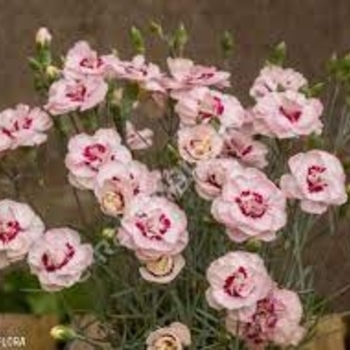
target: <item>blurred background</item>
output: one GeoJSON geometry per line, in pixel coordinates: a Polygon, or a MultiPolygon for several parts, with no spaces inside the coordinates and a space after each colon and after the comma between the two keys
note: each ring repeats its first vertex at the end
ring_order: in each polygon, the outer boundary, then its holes
{"type": "MultiPolygon", "coordinates": [[[[303,73],[314,83],[323,79],[326,62],[335,51],[342,55],[350,49],[350,0],[168,0],[0,0],[0,110],[20,102],[31,104],[37,103],[26,58],[33,53],[35,33],[40,26],[48,27],[53,35],[53,46],[55,53],[63,55],[78,39],[88,40],[94,48],[107,52],[114,47],[125,57],[129,57],[134,53],[129,38],[129,29],[133,24],[145,33],[149,31],[149,23],[152,19],[162,24],[165,29],[172,30],[182,21],[190,34],[187,56],[201,63],[218,65],[221,61],[219,38],[225,30],[231,32],[235,40],[234,55],[224,66],[232,71],[233,92],[246,104],[249,87],[261,68],[272,46],[284,40],[288,48],[288,65],[303,73]]],[[[319,237],[308,253],[308,263],[316,267],[316,287],[321,295],[330,295],[350,281],[350,241],[349,222],[345,222],[342,229],[333,236],[325,235],[319,237]]],[[[49,165],[45,180],[50,189],[45,192],[28,179],[23,185],[26,199],[37,208],[51,226],[61,223],[73,224],[76,220],[76,208],[70,198],[64,169],[59,163],[59,156],[53,153],[48,159],[49,165]]],[[[157,40],[149,34],[147,54],[152,61],[164,66],[167,49],[157,40]]],[[[350,310],[350,292],[345,291],[333,301],[332,310],[344,312],[350,310]]],[[[0,183],[0,198],[11,195],[7,182],[3,179],[0,183]]],[[[3,284],[0,299],[0,311],[11,309],[1,296],[4,291],[3,284]]],[[[18,299],[12,308],[18,309],[18,299]]]]}

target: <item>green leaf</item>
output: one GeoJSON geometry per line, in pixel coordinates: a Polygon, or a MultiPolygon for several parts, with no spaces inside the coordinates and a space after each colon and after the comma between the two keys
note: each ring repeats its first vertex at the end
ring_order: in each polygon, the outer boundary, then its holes
{"type": "Polygon", "coordinates": [[[336,53],[333,53],[333,54],[327,63],[327,71],[332,75],[336,73],[337,69],[338,62],[338,58],[336,53]]]}
{"type": "Polygon", "coordinates": [[[336,54],[333,54],[331,58],[328,62],[327,65],[327,69],[330,75],[332,76],[338,81],[342,83],[350,84],[350,53],[349,53],[343,57],[338,58],[336,54]]]}
{"type": "Polygon", "coordinates": [[[54,313],[55,314],[59,314],[61,309],[60,304],[57,298],[56,294],[50,293],[33,293],[28,295],[27,299],[33,313],[37,315],[41,315],[54,313]]]}
{"type": "Polygon", "coordinates": [[[164,32],[162,26],[158,23],[154,21],[151,21],[150,24],[150,29],[152,33],[156,34],[161,38],[163,39],[164,37],[164,32]]]}
{"type": "Polygon", "coordinates": [[[303,88],[302,87],[302,92],[306,94],[306,96],[310,98],[313,97],[319,97],[322,93],[324,91],[325,85],[322,81],[311,86],[307,86],[303,88]]]}
{"type": "Polygon", "coordinates": [[[324,146],[324,139],[321,137],[315,134],[311,134],[307,139],[306,143],[307,149],[322,149],[324,146]]]}
{"type": "Polygon", "coordinates": [[[173,41],[173,47],[175,51],[176,52],[177,52],[181,55],[183,52],[187,43],[188,43],[189,37],[186,29],[182,22],[177,29],[174,34],[173,41]]]}
{"type": "Polygon", "coordinates": [[[139,29],[137,27],[133,26],[130,31],[130,32],[132,43],[137,52],[141,54],[145,53],[145,45],[143,36],[139,29]]]}
{"type": "Polygon", "coordinates": [[[29,66],[35,71],[40,71],[41,69],[41,65],[36,58],[32,57],[29,57],[28,60],[29,66]]]}
{"type": "Polygon", "coordinates": [[[38,55],[38,60],[41,64],[42,66],[46,67],[52,64],[52,59],[51,52],[49,48],[44,47],[40,49],[39,48],[38,55]]]}
{"type": "Polygon", "coordinates": [[[220,42],[224,57],[227,58],[232,55],[232,54],[234,50],[234,40],[233,36],[230,32],[226,31],[225,31],[222,36],[220,42]]]}
{"type": "Polygon", "coordinates": [[[272,51],[267,60],[269,64],[271,64],[281,66],[283,65],[286,59],[287,49],[285,42],[280,42],[272,51]]]}

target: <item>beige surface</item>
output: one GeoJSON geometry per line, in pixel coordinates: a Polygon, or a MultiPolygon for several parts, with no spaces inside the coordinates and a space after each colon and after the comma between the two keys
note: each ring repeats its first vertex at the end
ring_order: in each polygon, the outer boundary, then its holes
{"type": "MultiPolygon", "coordinates": [[[[76,39],[87,39],[101,48],[117,47],[122,52],[130,52],[127,31],[134,24],[144,28],[150,20],[161,20],[166,27],[172,28],[182,20],[191,32],[192,42],[189,48],[189,55],[201,61],[214,63],[218,61],[219,53],[217,42],[222,31],[229,30],[235,34],[237,45],[237,55],[231,60],[235,90],[245,96],[247,88],[256,74],[271,44],[285,39],[290,49],[290,63],[312,77],[320,74],[324,61],[336,50],[342,52],[350,50],[350,2],[346,0],[180,0],[173,1],[157,0],[0,0],[0,95],[0,108],[19,101],[33,101],[31,83],[25,61],[32,49],[32,38],[37,28],[44,25],[50,27],[54,35],[55,47],[65,51],[76,39]]],[[[164,52],[155,41],[149,40],[149,56],[158,61],[164,52]]]]}
{"type": "Polygon", "coordinates": [[[345,344],[344,340],[347,331],[346,330],[345,325],[342,320],[338,315],[331,315],[324,317],[317,326],[317,330],[315,338],[308,344],[301,350],[345,350],[345,344]]]}
{"type": "Polygon", "coordinates": [[[50,336],[50,329],[57,324],[56,318],[48,316],[39,318],[34,316],[26,315],[0,315],[0,337],[2,337],[8,341],[10,337],[17,337],[21,339],[16,344],[22,344],[22,339],[25,338],[25,346],[7,347],[4,346],[0,340],[0,349],[23,350],[51,350],[55,349],[55,345],[50,336]]]}

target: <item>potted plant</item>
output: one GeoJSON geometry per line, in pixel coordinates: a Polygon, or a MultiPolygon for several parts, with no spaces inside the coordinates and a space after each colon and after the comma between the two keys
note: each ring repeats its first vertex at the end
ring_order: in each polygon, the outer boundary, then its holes
{"type": "MultiPolygon", "coordinates": [[[[250,101],[246,107],[230,91],[230,72],[215,67],[195,63],[184,55],[189,35],[182,24],[174,33],[166,33],[158,23],[152,23],[151,30],[168,49],[167,71],[150,62],[143,35],[135,26],[130,33],[136,54],[130,61],[115,51],[104,55],[97,53],[86,41],[78,41],[65,56],[63,62],[53,56],[51,49],[51,35],[45,27],[37,33],[35,54],[29,61],[34,73],[34,83],[42,101],[39,108],[21,104],[0,113],[0,146],[3,174],[10,185],[8,197],[0,201],[0,266],[7,269],[21,261],[20,270],[31,279],[20,286],[29,305],[56,310],[62,323],[51,330],[52,337],[84,348],[143,349],[261,349],[267,347],[301,347],[315,337],[317,323],[332,296],[320,299],[314,291],[312,268],[305,263],[304,252],[314,232],[325,234],[346,216],[348,199],[346,177],[350,125],[347,100],[350,75],[349,57],[333,58],[329,64],[329,84],[309,82],[300,72],[286,67],[286,47],[283,42],[275,47],[249,91],[250,101]],[[54,196],[64,200],[69,189],[70,199],[62,204],[71,209],[59,224],[52,224],[35,203],[41,196],[50,199],[45,170],[53,158],[55,169],[61,167],[66,179],[65,189],[54,196]],[[35,199],[22,193],[24,177],[34,173],[33,185],[41,189],[35,199]],[[321,102],[327,87],[331,103],[321,102]]],[[[226,32],[221,42],[224,56],[232,54],[233,40],[226,32]]]]}

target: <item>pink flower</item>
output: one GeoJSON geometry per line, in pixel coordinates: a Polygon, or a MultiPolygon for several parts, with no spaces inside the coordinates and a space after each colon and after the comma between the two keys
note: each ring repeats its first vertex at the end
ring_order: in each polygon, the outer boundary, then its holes
{"type": "Polygon", "coordinates": [[[174,280],[179,274],[185,266],[185,261],[181,254],[174,256],[162,256],[156,260],[146,261],[144,265],[139,270],[142,277],[144,279],[147,281],[159,284],[167,284],[174,280]]]}
{"type": "Polygon", "coordinates": [[[223,187],[227,179],[228,174],[232,175],[234,173],[242,170],[238,162],[232,159],[227,159],[217,158],[202,161],[198,163],[194,171],[195,188],[199,196],[207,200],[211,200],[217,197],[221,194],[223,187]]]}
{"type": "Polygon", "coordinates": [[[79,79],[63,78],[52,84],[49,91],[49,100],[45,107],[48,112],[53,115],[61,115],[78,110],[82,112],[92,108],[96,106],[103,101],[107,93],[108,87],[107,83],[100,77],[89,76],[79,79]]]}
{"type": "Polygon", "coordinates": [[[232,240],[236,242],[242,242],[252,238],[268,241],[275,239],[276,232],[286,225],[286,199],[282,191],[271,181],[267,177],[264,173],[252,168],[247,168],[230,176],[224,185],[221,196],[214,200],[212,206],[212,213],[215,219],[226,226],[227,233],[232,240]]]}
{"type": "Polygon", "coordinates": [[[197,123],[208,123],[215,119],[219,121],[222,126],[227,127],[241,127],[245,117],[245,112],[238,99],[233,96],[221,93],[217,91],[209,89],[205,87],[201,87],[187,91],[176,93],[173,97],[179,100],[175,106],[175,110],[179,116],[182,123],[186,125],[193,125],[197,123]]]}
{"type": "Polygon", "coordinates": [[[245,341],[249,349],[265,349],[269,344],[283,347],[296,346],[300,343],[305,334],[305,329],[300,324],[302,317],[302,306],[299,298],[297,294],[289,290],[276,288],[272,290],[266,298],[259,300],[254,308],[247,309],[239,313],[228,313],[226,320],[226,326],[228,331],[234,335],[239,337],[245,341]]]}
{"type": "Polygon", "coordinates": [[[147,128],[141,130],[137,130],[131,122],[127,122],[126,125],[126,142],[130,149],[135,150],[141,150],[146,149],[152,146],[154,133],[151,129],[147,128]]]}
{"type": "Polygon", "coordinates": [[[14,149],[21,146],[33,146],[41,144],[47,140],[47,136],[46,132],[52,127],[52,122],[48,115],[39,108],[30,108],[29,106],[22,104],[18,104],[15,108],[7,109],[0,113],[0,151],[7,149],[14,149]]]}
{"type": "Polygon", "coordinates": [[[146,63],[144,55],[137,55],[130,61],[123,61],[116,57],[110,56],[108,61],[110,70],[115,78],[122,79],[138,83],[140,87],[146,90],[156,92],[163,92],[164,90],[160,82],[163,76],[158,66],[152,63],[146,63]]]}
{"type": "Polygon", "coordinates": [[[138,195],[131,202],[127,207],[121,222],[121,227],[118,234],[118,239],[121,245],[135,251],[135,253],[140,260],[153,260],[158,259],[163,256],[176,255],[183,251],[188,242],[187,221],[185,213],[174,203],[163,197],[138,195]]]}
{"type": "Polygon", "coordinates": [[[65,164],[69,171],[69,181],[73,186],[84,189],[92,189],[94,180],[101,166],[112,160],[119,162],[126,163],[130,162],[132,158],[128,149],[121,144],[121,139],[118,133],[113,129],[98,129],[93,136],[83,133],[74,136],[69,140],[68,147],[68,153],[65,159],[65,164]]]}
{"type": "Polygon", "coordinates": [[[287,91],[282,93],[271,93],[259,99],[253,110],[254,118],[254,127],[257,133],[282,139],[309,135],[313,133],[321,134],[323,125],[320,119],[323,109],[322,103],[318,99],[305,97],[303,94],[292,91],[287,91]]]}
{"type": "Polygon", "coordinates": [[[240,251],[235,252],[230,252],[211,263],[207,271],[207,277],[210,287],[206,293],[207,301],[212,308],[219,309],[225,309],[233,311],[241,310],[242,308],[253,307],[259,299],[265,298],[274,285],[267,272],[262,259],[256,254],[240,251]]]}
{"type": "Polygon", "coordinates": [[[17,202],[7,199],[0,201],[0,268],[2,268],[25,257],[32,246],[36,241],[40,240],[45,229],[42,221],[27,204],[17,202]]]}
{"type": "Polygon", "coordinates": [[[111,161],[100,167],[100,169],[95,179],[94,192],[100,204],[102,211],[107,215],[113,216],[117,217],[124,212],[126,206],[129,204],[133,197],[139,194],[152,194],[157,191],[160,180],[158,173],[149,171],[145,165],[137,161],[132,161],[126,164],[119,162],[111,161]]]}
{"type": "Polygon", "coordinates": [[[92,76],[103,77],[106,75],[107,63],[103,56],[99,56],[96,51],[92,50],[89,44],[85,41],[78,41],[68,52],[65,61],[64,70],[63,72],[65,77],[71,77],[77,79],[82,78],[85,76],[92,76]]]}
{"type": "Polygon", "coordinates": [[[229,81],[230,73],[218,70],[214,67],[207,67],[199,65],[195,65],[191,60],[183,58],[168,58],[167,62],[172,78],[164,78],[163,81],[164,86],[169,89],[174,90],[190,89],[195,87],[206,86],[228,87],[230,85],[229,81]]]}
{"type": "Polygon", "coordinates": [[[259,141],[253,139],[253,137],[248,133],[240,131],[233,129],[228,129],[222,134],[223,140],[222,156],[226,158],[234,158],[240,161],[243,165],[248,166],[260,168],[264,168],[268,163],[266,157],[267,157],[268,149],[266,145],[259,141]]]}
{"type": "Polygon", "coordinates": [[[178,132],[178,144],[179,152],[182,158],[186,161],[190,163],[194,163],[198,162],[202,160],[206,160],[217,157],[221,151],[223,142],[221,138],[215,129],[215,128],[210,125],[196,125],[198,126],[182,128],[178,132]]]}
{"type": "Polygon", "coordinates": [[[191,335],[189,330],[187,326],[183,324],[178,322],[174,322],[167,327],[160,328],[155,331],[150,333],[146,340],[147,350],[165,350],[169,349],[174,350],[182,350],[186,347],[191,345],[191,335]]]}
{"type": "Polygon", "coordinates": [[[303,75],[290,68],[283,68],[279,66],[270,65],[263,68],[258,76],[255,81],[250,91],[251,96],[256,99],[263,97],[272,92],[285,91],[291,90],[297,92],[303,87],[307,85],[307,81],[303,75]]]}
{"type": "Polygon", "coordinates": [[[127,204],[129,203],[134,196],[131,180],[130,172],[128,170],[129,165],[117,162],[109,162],[101,167],[100,170],[95,179],[94,193],[100,205],[101,210],[107,215],[117,217],[123,213],[127,204]]]}
{"type": "Polygon", "coordinates": [[[301,207],[303,211],[314,214],[321,214],[325,212],[330,205],[342,205],[347,201],[347,197],[345,185],[346,178],[344,170],[340,161],[333,155],[324,151],[317,150],[313,150],[305,153],[300,153],[290,158],[288,162],[291,174],[282,175],[281,182],[281,187],[288,198],[295,198],[301,200],[301,207]]]}
{"type": "Polygon", "coordinates": [[[58,291],[64,288],[70,287],[81,280],[84,273],[93,261],[93,247],[89,244],[81,244],[79,233],[69,228],[55,228],[46,232],[42,239],[38,240],[29,253],[28,258],[28,262],[32,273],[38,277],[43,289],[49,291],[58,291]]]}

